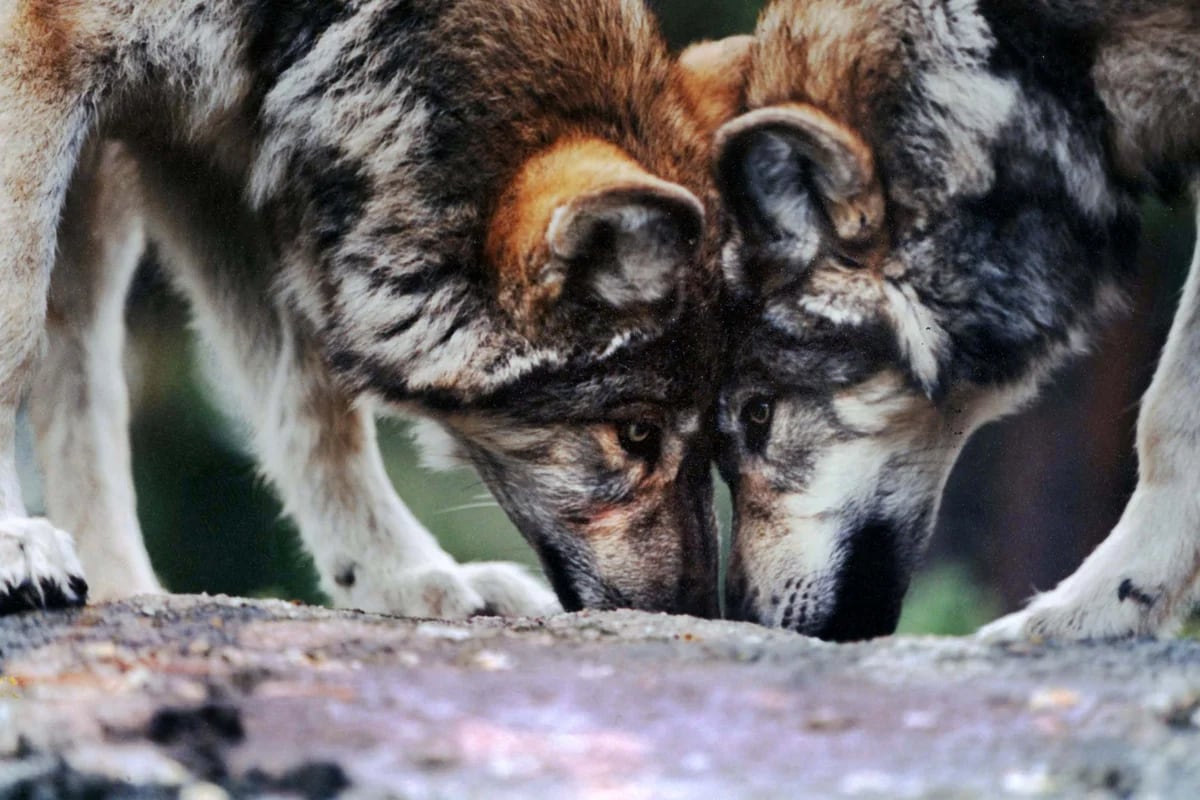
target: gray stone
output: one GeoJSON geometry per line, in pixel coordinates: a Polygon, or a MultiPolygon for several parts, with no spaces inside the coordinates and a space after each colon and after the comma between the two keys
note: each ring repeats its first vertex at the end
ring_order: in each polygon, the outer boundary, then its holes
{"type": "Polygon", "coordinates": [[[960,639],[900,638],[838,646],[747,625],[629,612],[580,614],[530,620],[479,619],[464,624],[396,619],[263,601],[173,596],[144,598],[65,613],[28,614],[0,620],[0,798],[120,797],[581,798],[785,798],[1200,797],[1200,644],[1191,640],[995,648],[960,639]]]}

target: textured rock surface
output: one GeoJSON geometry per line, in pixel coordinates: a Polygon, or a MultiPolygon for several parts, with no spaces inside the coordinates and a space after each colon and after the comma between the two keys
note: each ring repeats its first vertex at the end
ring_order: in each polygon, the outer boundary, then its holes
{"type": "Polygon", "coordinates": [[[99,606],[72,613],[26,615],[0,620],[0,798],[262,796],[445,798],[566,798],[989,797],[1022,796],[1200,798],[1200,642],[1144,642],[1108,646],[992,648],[961,640],[899,639],[838,647],[749,626],[624,612],[517,621],[481,620],[466,624],[397,620],[269,602],[172,596],[99,606]]]}

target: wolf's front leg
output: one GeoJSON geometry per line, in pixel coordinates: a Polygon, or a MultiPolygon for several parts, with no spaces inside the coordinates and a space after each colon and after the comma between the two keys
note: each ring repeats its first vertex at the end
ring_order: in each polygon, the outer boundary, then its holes
{"type": "Polygon", "coordinates": [[[37,432],[38,451],[45,478],[46,503],[50,519],[75,534],[81,559],[88,571],[93,598],[108,599],[161,591],[144,545],[136,514],[128,434],[129,410],[122,361],[125,336],[124,312],[127,290],[145,246],[136,166],[117,143],[96,141],[85,150],[67,201],[58,237],[58,255],[51,283],[46,352],[37,369],[30,400],[31,417],[37,432]]]}
{"type": "MultiPolygon", "coordinates": [[[[14,443],[16,410],[32,373],[44,327],[48,287],[55,246],[56,226],[87,121],[82,102],[65,86],[49,80],[39,61],[41,44],[28,42],[4,6],[0,6],[0,614],[31,608],[79,605],[85,601],[86,587],[71,537],[42,519],[29,519],[22,499],[17,476],[14,443]]],[[[71,78],[65,69],[58,77],[67,85],[71,78]]]]}
{"type": "MultiPolygon", "coordinates": [[[[1030,638],[1088,639],[1169,634],[1191,608],[1200,571],[1200,401],[1196,400],[1200,379],[1200,252],[1198,248],[1158,370],[1144,399],[1138,424],[1139,483],[1116,528],[1081,567],[1052,591],[1037,596],[1027,608],[984,627],[979,635],[986,640],[999,641],[1030,638]]],[[[1193,191],[1193,197],[1200,197],[1200,184],[1193,191]]]]}
{"type": "MultiPolygon", "coordinates": [[[[177,249],[178,240],[173,235],[178,281],[193,301],[200,330],[214,347],[222,371],[221,384],[248,422],[262,469],[273,482],[315,562],[323,589],[338,606],[403,616],[461,618],[479,614],[532,615],[557,609],[553,593],[519,566],[503,563],[458,565],[398,498],[383,467],[370,410],[342,391],[332,379],[305,324],[287,311],[276,308],[265,288],[237,278],[248,273],[213,262],[202,264],[177,249]]],[[[191,220],[203,218],[198,209],[191,220]]]]}
{"type": "Polygon", "coordinates": [[[371,412],[342,395],[333,385],[315,354],[287,346],[258,419],[257,446],[264,466],[280,492],[316,562],[323,588],[339,606],[408,616],[458,618],[481,614],[534,615],[556,610],[554,595],[516,564],[456,564],[395,494],[381,461],[371,412]]]}

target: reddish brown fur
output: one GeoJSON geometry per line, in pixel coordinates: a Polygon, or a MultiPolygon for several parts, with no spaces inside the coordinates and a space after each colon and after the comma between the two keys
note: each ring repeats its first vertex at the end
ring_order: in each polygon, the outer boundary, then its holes
{"type": "Polygon", "coordinates": [[[562,282],[544,283],[539,281],[541,270],[551,260],[546,235],[555,211],[576,199],[615,189],[635,188],[647,184],[654,179],[626,153],[610,143],[594,138],[566,138],[528,160],[503,194],[490,223],[486,243],[486,255],[495,273],[500,303],[518,323],[528,327],[539,318],[542,309],[557,298],[562,288],[562,282]]]}
{"type": "Polygon", "coordinates": [[[756,41],[752,36],[733,36],[722,40],[698,43],[687,48],[679,58],[679,84],[693,116],[702,129],[712,132],[742,111],[745,101],[745,78],[756,41]]]}
{"type": "Polygon", "coordinates": [[[36,54],[36,62],[43,79],[54,79],[62,83],[70,74],[73,57],[72,48],[75,27],[67,4],[60,0],[26,0],[20,3],[13,25],[14,31],[28,53],[36,54]]]}
{"type": "MultiPolygon", "coordinates": [[[[649,176],[683,185],[710,207],[717,202],[710,175],[712,137],[716,127],[739,112],[751,37],[736,37],[671,59],[648,14],[633,14],[629,3],[624,19],[605,19],[588,33],[608,31],[602,41],[567,41],[573,31],[559,31],[548,25],[512,24],[511,17],[544,14],[544,4],[518,1],[500,4],[473,4],[447,16],[447,24],[476,33],[463,41],[472,58],[507,60],[509,53],[535,53],[539,57],[515,63],[494,63],[487,72],[505,74],[505,87],[488,87],[502,96],[486,98],[488,103],[504,103],[510,108],[502,135],[480,135],[484,146],[502,147],[517,157],[502,186],[486,229],[486,251],[502,307],[529,331],[560,287],[540,287],[536,279],[546,254],[545,231],[555,207],[578,193],[639,185],[649,176]],[[623,98],[622,108],[600,118],[594,115],[610,106],[614,98],[623,98]],[[532,40],[498,43],[493,31],[532,40]],[[540,87],[536,95],[519,90],[530,85],[540,87]],[[637,120],[625,120],[631,108],[637,120]]],[[[564,0],[576,15],[593,16],[611,7],[580,0],[564,0]]]]}
{"type": "Polygon", "coordinates": [[[745,94],[749,108],[759,108],[788,102],[805,101],[852,128],[866,132],[873,128],[874,98],[886,91],[899,77],[897,70],[904,62],[901,51],[902,44],[888,18],[896,9],[885,0],[867,0],[853,4],[832,0],[814,0],[806,4],[802,15],[796,12],[795,3],[774,3],[764,14],[758,29],[759,45],[754,50],[745,94]]]}

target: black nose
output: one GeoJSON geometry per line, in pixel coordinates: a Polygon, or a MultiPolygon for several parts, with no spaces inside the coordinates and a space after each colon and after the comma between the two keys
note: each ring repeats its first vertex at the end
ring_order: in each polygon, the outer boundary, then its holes
{"type": "Polygon", "coordinates": [[[897,528],[885,520],[872,520],[845,539],[846,549],[838,576],[838,584],[833,611],[816,633],[820,639],[837,642],[859,641],[892,634],[898,625],[903,599],[908,587],[911,571],[910,560],[899,556],[897,528]]]}
{"type": "Polygon", "coordinates": [[[758,592],[749,588],[749,584],[739,564],[734,561],[728,568],[725,585],[725,617],[730,620],[737,621],[753,622],[762,624],[762,620],[757,608],[758,592]]]}
{"type": "Polygon", "coordinates": [[[680,605],[676,613],[680,613],[707,619],[717,618],[720,614],[719,598],[716,590],[715,577],[713,579],[689,584],[682,588],[680,605]]]}
{"type": "Polygon", "coordinates": [[[536,549],[545,574],[550,582],[565,612],[575,612],[583,610],[584,602],[572,579],[572,562],[579,559],[579,555],[554,542],[542,541],[536,549]]]}

